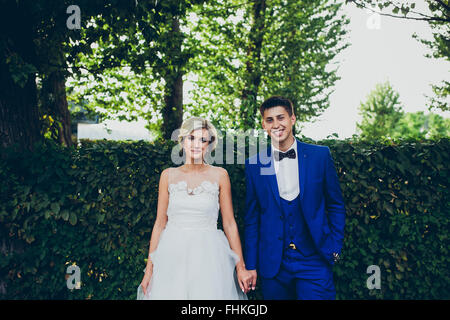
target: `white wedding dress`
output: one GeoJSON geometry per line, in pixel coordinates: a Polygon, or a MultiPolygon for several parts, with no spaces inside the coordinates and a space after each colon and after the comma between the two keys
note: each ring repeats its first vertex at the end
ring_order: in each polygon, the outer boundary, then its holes
{"type": "MultiPolygon", "coordinates": [[[[168,188],[169,194],[169,201],[167,211],[168,221],[160,236],[157,248],[150,255],[153,262],[153,273],[145,296],[139,285],[137,299],[142,300],[232,300],[239,299],[246,300],[247,296],[242,292],[238,284],[235,267],[239,259],[238,255],[230,249],[229,243],[223,231],[217,228],[217,224],[219,209],[219,183],[208,180],[204,180],[195,187],[189,188],[186,180],[181,180],[175,183],[170,183],[168,188]]],[[[193,179],[198,180],[199,176],[193,179]]]]}

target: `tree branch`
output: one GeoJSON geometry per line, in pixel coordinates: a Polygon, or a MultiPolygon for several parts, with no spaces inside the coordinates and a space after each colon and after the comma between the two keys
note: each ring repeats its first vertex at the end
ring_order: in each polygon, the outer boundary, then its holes
{"type": "MultiPolygon", "coordinates": [[[[442,1],[440,0],[434,0],[436,1],[440,4],[448,11],[450,11],[450,6],[449,6],[442,1]]],[[[444,13],[447,17],[449,15],[445,13],[444,13]]]]}
{"type": "MultiPolygon", "coordinates": [[[[410,10],[409,12],[412,13],[422,16],[423,17],[412,17],[404,15],[402,16],[393,14],[385,13],[376,10],[364,3],[362,3],[356,0],[349,0],[347,1],[353,3],[357,6],[372,11],[372,12],[380,14],[380,15],[394,18],[410,20],[421,21],[434,21],[443,22],[447,23],[450,22],[450,18],[444,18],[433,16],[426,15],[422,13],[410,10]]],[[[397,8],[401,10],[402,9],[391,2],[392,5],[397,8]]],[[[446,17],[450,17],[449,16],[445,14],[446,17]]]]}

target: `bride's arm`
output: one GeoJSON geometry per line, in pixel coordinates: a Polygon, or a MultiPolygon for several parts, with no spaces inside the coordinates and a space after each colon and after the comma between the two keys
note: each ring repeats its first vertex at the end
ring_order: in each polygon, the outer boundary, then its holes
{"type": "MultiPolygon", "coordinates": [[[[238,272],[242,271],[246,271],[243,256],[241,243],[238,229],[237,224],[234,217],[234,212],[232,202],[231,185],[228,173],[225,169],[221,168],[219,169],[221,170],[219,183],[220,187],[219,201],[220,205],[220,209],[222,216],[222,223],[224,231],[227,237],[230,244],[231,249],[237,254],[239,258],[239,262],[235,265],[238,272]]],[[[244,283],[245,291],[247,291],[247,282],[244,283]]]]}
{"type": "Polygon", "coordinates": [[[169,200],[168,187],[168,173],[169,167],[161,173],[159,184],[158,200],[157,209],[157,214],[155,222],[152,231],[150,242],[148,259],[147,263],[146,272],[152,270],[153,265],[150,256],[151,253],[157,248],[161,232],[162,232],[166,225],[168,219],[167,216],[168,198],[169,200]]]}

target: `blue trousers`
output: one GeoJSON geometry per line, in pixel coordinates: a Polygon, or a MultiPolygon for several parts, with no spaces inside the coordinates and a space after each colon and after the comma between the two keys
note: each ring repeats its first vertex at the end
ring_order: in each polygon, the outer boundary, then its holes
{"type": "Polygon", "coordinates": [[[336,294],[333,280],[332,267],[321,257],[315,254],[311,256],[305,257],[297,250],[289,249],[285,249],[283,253],[283,257],[279,271],[275,277],[271,278],[260,278],[263,297],[266,300],[335,300],[336,294]]]}

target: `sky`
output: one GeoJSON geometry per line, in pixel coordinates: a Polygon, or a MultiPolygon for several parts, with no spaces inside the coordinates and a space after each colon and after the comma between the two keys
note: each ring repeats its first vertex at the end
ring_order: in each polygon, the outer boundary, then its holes
{"type": "MultiPolygon", "coordinates": [[[[367,10],[356,8],[353,4],[343,6],[343,12],[351,19],[348,28],[349,32],[347,36],[350,46],[340,53],[337,58],[339,65],[338,75],[342,78],[334,85],[334,91],[330,97],[330,106],[323,114],[304,126],[301,133],[306,136],[316,140],[326,139],[330,134],[337,133],[339,138],[343,139],[352,136],[356,131],[356,123],[361,120],[358,110],[360,103],[366,100],[367,95],[374,89],[376,84],[388,81],[399,94],[402,105],[405,112],[423,111],[428,114],[426,95],[432,96],[431,84],[438,84],[445,79],[449,79],[450,63],[442,59],[429,59],[424,56],[431,51],[412,36],[415,31],[421,38],[432,39],[431,30],[426,22],[392,18],[378,15],[367,10]]],[[[109,120],[102,124],[96,125],[96,137],[104,131],[105,126],[112,129],[111,139],[122,139],[128,135],[134,139],[149,139],[150,135],[144,127],[145,121],[130,123],[109,120]]],[[[90,137],[89,127],[85,126],[78,132],[85,137],[90,137]]],[[[193,87],[188,83],[184,83],[184,96],[188,97],[188,91],[193,87]]],[[[446,117],[450,117],[449,112],[432,111],[446,117]]],[[[417,7],[418,11],[425,9],[417,7]]],[[[93,131],[95,125],[91,125],[93,131]]]]}
{"type": "MultiPolygon", "coordinates": [[[[356,132],[356,123],[361,120],[358,110],[360,103],[365,101],[368,94],[374,89],[376,84],[388,81],[399,94],[402,105],[405,112],[423,111],[428,114],[426,95],[433,96],[430,84],[437,84],[445,79],[449,79],[450,63],[444,60],[432,59],[424,57],[430,51],[426,46],[411,36],[415,31],[421,38],[432,39],[431,30],[426,22],[393,18],[379,15],[370,11],[357,8],[353,5],[348,5],[343,8],[345,13],[350,19],[348,40],[352,44],[336,58],[341,62],[338,74],[341,78],[336,84],[334,93],[330,97],[330,106],[315,122],[306,124],[302,132],[306,136],[319,140],[324,138],[333,133],[337,133],[340,139],[350,137],[356,132]]],[[[440,112],[432,111],[448,118],[449,113],[440,112]]]]}

